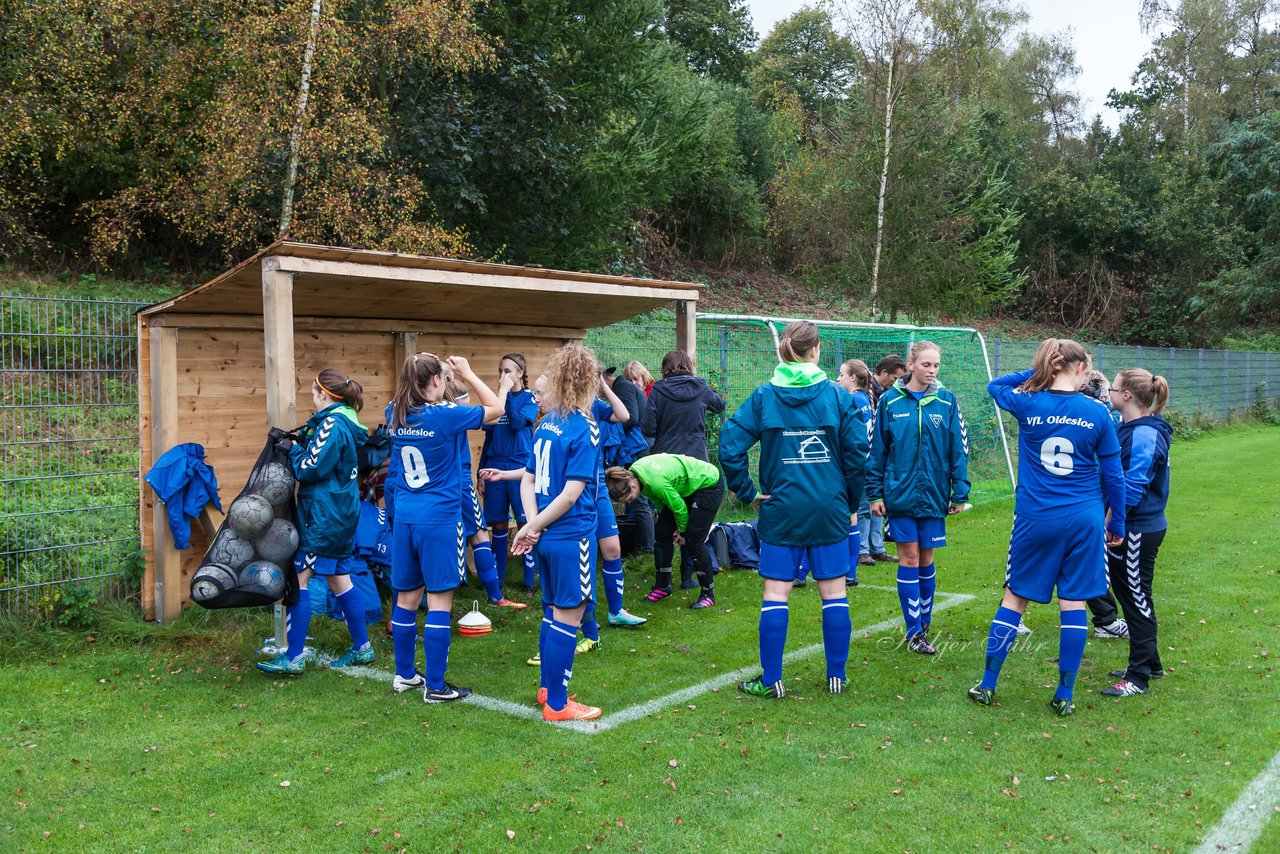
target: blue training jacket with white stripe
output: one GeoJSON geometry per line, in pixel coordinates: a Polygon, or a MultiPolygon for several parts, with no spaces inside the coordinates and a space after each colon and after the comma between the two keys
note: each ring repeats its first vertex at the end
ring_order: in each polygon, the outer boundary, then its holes
{"type": "Polygon", "coordinates": [[[889,517],[945,517],[950,504],[961,505],[969,498],[970,486],[967,469],[968,449],[967,428],[954,394],[934,381],[918,401],[907,389],[904,376],[881,395],[872,430],[866,494],[870,502],[884,501],[889,517]]]}
{"type": "Polygon", "coordinates": [[[368,438],[368,431],[357,419],[356,411],[343,404],[336,403],[312,415],[301,432],[300,441],[290,449],[290,460],[298,485],[297,504],[300,550],[322,556],[341,559],[352,555],[360,513],[357,474],[357,452],[368,438]]]}

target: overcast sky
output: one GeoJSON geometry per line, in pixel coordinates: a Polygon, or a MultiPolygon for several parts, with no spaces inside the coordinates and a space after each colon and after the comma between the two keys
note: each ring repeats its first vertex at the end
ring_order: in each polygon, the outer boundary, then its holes
{"type": "MultiPolygon", "coordinates": [[[[1123,90],[1130,86],[1130,77],[1150,45],[1150,37],[1140,31],[1138,19],[1139,0],[1021,0],[1021,5],[1030,13],[1029,30],[1045,34],[1070,29],[1081,73],[1073,85],[1080,96],[1086,122],[1096,113],[1101,112],[1105,123],[1114,128],[1119,118],[1103,106],[1111,88],[1123,90]]],[[[776,23],[808,3],[804,0],[747,0],[757,33],[763,38],[776,23]]]]}

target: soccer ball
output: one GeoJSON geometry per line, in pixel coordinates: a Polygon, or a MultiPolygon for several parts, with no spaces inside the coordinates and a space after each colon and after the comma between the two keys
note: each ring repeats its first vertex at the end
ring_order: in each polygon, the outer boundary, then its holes
{"type": "Polygon", "coordinates": [[[213,563],[201,566],[193,576],[191,584],[191,597],[193,601],[203,603],[215,599],[224,592],[237,586],[237,579],[233,570],[224,564],[213,563]]]}
{"type": "Polygon", "coordinates": [[[274,518],[274,511],[269,501],[260,495],[250,493],[239,497],[230,507],[227,518],[232,528],[243,537],[249,540],[253,540],[265,534],[274,518]]]}
{"type": "Polygon", "coordinates": [[[222,529],[216,538],[212,547],[209,552],[209,559],[211,563],[225,566],[234,571],[238,570],[254,558],[255,553],[253,543],[238,534],[232,527],[228,526],[222,529]]]}
{"type": "Polygon", "coordinates": [[[284,519],[274,519],[270,525],[266,533],[254,541],[254,547],[258,555],[264,559],[277,564],[283,564],[287,561],[292,559],[299,545],[299,535],[293,524],[284,519]]]}
{"type": "Polygon", "coordinates": [[[293,495],[295,479],[291,470],[288,466],[278,462],[271,462],[260,469],[256,474],[251,485],[252,491],[266,499],[272,505],[278,507],[286,503],[289,498],[293,495]]]}
{"type": "Polygon", "coordinates": [[[261,593],[276,598],[283,594],[285,587],[284,573],[278,565],[269,561],[261,560],[255,560],[241,570],[239,584],[240,589],[250,592],[261,593]]]}

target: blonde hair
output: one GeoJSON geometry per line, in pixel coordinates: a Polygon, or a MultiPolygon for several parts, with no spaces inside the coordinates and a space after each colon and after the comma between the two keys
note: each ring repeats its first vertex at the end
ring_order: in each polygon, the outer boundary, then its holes
{"type": "Polygon", "coordinates": [[[1128,391],[1142,408],[1153,414],[1158,414],[1165,408],[1170,396],[1169,386],[1165,378],[1141,368],[1128,368],[1117,373],[1115,390],[1128,391]]]}
{"type": "Polygon", "coordinates": [[[786,363],[796,363],[804,361],[806,357],[820,342],[818,329],[814,323],[806,320],[800,320],[789,323],[785,328],[778,347],[779,358],[786,363]]]}
{"type": "Polygon", "coordinates": [[[870,387],[871,377],[871,373],[867,365],[861,359],[848,359],[841,366],[847,374],[855,379],[858,384],[859,390],[866,390],[870,387]]]}
{"type": "Polygon", "coordinates": [[[1050,388],[1057,374],[1074,364],[1084,364],[1086,368],[1091,368],[1091,357],[1086,348],[1074,340],[1068,339],[1049,338],[1043,341],[1037,350],[1033,360],[1033,375],[1022,385],[1022,390],[1029,392],[1039,392],[1050,388]]]}
{"type": "Polygon", "coordinates": [[[611,499],[615,501],[621,501],[626,498],[631,488],[631,484],[639,480],[636,474],[623,467],[615,466],[607,469],[605,475],[606,487],[611,499]]]}
{"type": "Polygon", "coordinates": [[[642,390],[655,380],[642,363],[636,360],[631,360],[624,365],[621,375],[625,378],[639,385],[642,390]]]}
{"type": "Polygon", "coordinates": [[[555,351],[549,360],[546,367],[548,411],[554,409],[565,413],[575,410],[587,410],[599,387],[599,368],[594,352],[583,344],[568,344],[555,351]]]}

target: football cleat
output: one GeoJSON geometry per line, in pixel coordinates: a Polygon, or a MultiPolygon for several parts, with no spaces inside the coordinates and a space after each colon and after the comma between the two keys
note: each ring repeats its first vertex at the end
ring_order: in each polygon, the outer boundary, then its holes
{"type": "Polygon", "coordinates": [[[353,647],[349,647],[343,655],[329,663],[328,666],[334,669],[358,665],[368,664],[374,661],[375,657],[375,653],[371,646],[367,646],[359,651],[353,647]]]}
{"type": "Polygon", "coordinates": [[[441,690],[434,689],[429,686],[424,687],[423,699],[426,704],[436,704],[462,700],[473,692],[470,688],[454,686],[445,681],[441,690]]]}
{"type": "Polygon", "coordinates": [[[255,663],[258,669],[266,673],[276,675],[289,675],[294,676],[302,674],[305,668],[305,661],[301,658],[291,661],[286,653],[282,653],[269,660],[255,663]]]}
{"type": "Polygon", "coordinates": [[[764,698],[781,698],[785,696],[785,690],[781,680],[771,685],[765,685],[762,681],[762,675],[738,684],[739,690],[749,695],[764,698]]]}
{"type": "Polygon", "coordinates": [[[713,596],[703,595],[697,598],[689,607],[692,609],[705,609],[714,607],[715,603],[715,600],[713,596]]]}
{"type": "Polygon", "coordinates": [[[541,662],[540,656],[540,652],[535,654],[526,661],[527,665],[532,666],[540,666],[541,662]]]}
{"type": "Polygon", "coordinates": [[[589,706],[578,702],[570,696],[562,710],[554,710],[548,705],[543,705],[543,720],[550,722],[591,720],[598,718],[603,714],[601,708],[589,706]]]}
{"type": "Polygon", "coordinates": [[[929,642],[925,633],[919,633],[908,639],[907,647],[910,651],[925,655],[934,655],[938,652],[929,642]]]}
{"type": "Polygon", "coordinates": [[[1119,682],[1102,690],[1101,694],[1105,696],[1116,697],[1126,697],[1145,694],[1148,693],[1146,689],[1126,679],[1122,678],[1119,682]]]}
{"type": "Polygon", "coordinates": [[[577,644],[575,650],[575,655],[582,654],[598,650],[601,645],[601,641],[583,637],[577,644]]]}
{"type": "Polygon", "coordinates": [[[839,677],[829,677],[828,682],[828,688],[830,693],[837,694],[842,693],[846,680],[839,677]]]}
{"type": "Polygon", "coordinates": [[[536,705],[542,706],[546,704],[548,695],[548,689],[544,687],[540,687],[537,692],[536,697],[536,705]]]}
{"type": "Polygon", "coordinates": [[[647,622],[647,619],[635,616],[624,609],[615,614],[611,613],[608,616],[608,623],[611,626],[626,627],[637,627],[647,622]]]}
{"type": "Polygon", "coordinates": [[[393,680],[393,690],[397,693],[402,693],[409,690],[421,689],[425,687],[425,677],[420,673],[415,673],[412,677],[407,679],[397,674],[393,680]]]}
{"type": "MultiPolygon", "coordinates": [[[[1123,679],[1127,677],[1127,670],[1124,669],[1108,671],[1110,677],[1123,679]]],[[[1151,671],[1149,679],[1159,679],[1164,677],[1165,673],[1166,672],[1162,669],[1151,671]]]]}
{"type": "Polygon", "coordinates": [[[1049,704],[1052,711],[1057,715],[1062,717],[1073,715],[1075,708],[1074,704],[1070,699],[1060,698],[1054,698],[1049,704]]]}
{"type": "Polygon", "coordinates": [[[1116,620],[1109,624],[1104,626],[1095,626],[1093,633],[1094,638],[1111,639],[1124,639],[1129,637],[1129,629],[1127,623],[1123,620],[1116,620]]]}
{"type": "Polygon", "coordinates": [[[649,602],[657,602],[672,596],[672,588],[668,586],[664,588],[660,587],[655,587],[646,595],[645,600],[649,602]]]}
{"type": "Polygon", "coordinates": [[[529,606],[525,603],[521,603],[513,601],[504,597],[498,600],[489,600],[488,605],[495,607],[507,608],[514,610],[523,610],[529,606]]]}
{"type": "Polygon", "coordinates": [[[994,704],[994,700],[995,688],[984,688],[979,684],[970,688],[967,693],[970,698],[975,702],[985,706],[990,706],[994,704]]]}

